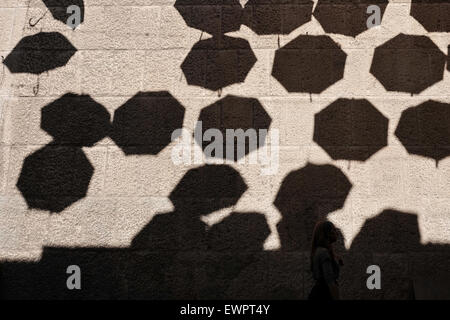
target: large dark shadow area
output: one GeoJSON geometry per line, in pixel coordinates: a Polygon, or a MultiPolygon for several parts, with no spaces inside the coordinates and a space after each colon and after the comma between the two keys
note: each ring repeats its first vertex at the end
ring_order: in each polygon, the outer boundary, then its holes
{"type": "Polygon", "coordinates": [[[411,5],[411,10],[410,14],[429,32],[450,32],[450,2],[447,0],[412,0],[411,5]]]}
{"type": "Polygon", "coordinates": [[[351,247],[346,255],[346,260],[354,267],[351,269],[343,268],[343,279],[359,284],[354,290],[356,298],[365,299],[450,299],[450,245],[446,244],[421,243],[421,237],[418,219],[416,213],[403,212],[391,209],[387,209],[376,216],[367,220],[352,243],[351,247]],[[366,286],[367,275],[366,270],[369,265],[376,265],[380,267],[382,274],[382,283],[381,290],[368,290],[366,286]]]}
{"type": "Polygon", "coordinates": [[[246,4],[244,10],[244,18],[243,23],[253,30],[256,34],[261,35],[289,34],[302,25],[310,21],[312,16],[313,1],[309,0],[249,0],[246,4]]]}
{"type": "Polygon", "coordinates": [[[52,14],[53,18],[65,24],[66,24],[69,19],[73,13],[71,12],[67,13],[69,6],[77,6],[80,10],[80,23],[83,23],[85,14],[84,1],[82,0],[42,0],[52,14]]]}
{"type": "Polygon", "coordinates": [[[183,72],[189,85],[193,85],[208,89],[213,91],[217,91],[230,85],[244,82],[249,72],[257,61],[257,59],[247,40],[225,36],[218,36],[197,42],[193,47],[181,66],[183,72]]]}
{"type": "Polygon", "coordinates": [[[29,73],[38,75],[44,72],[52,70],[66,65],[77,50],[62,34],[55,32],[41,32],[35,35],[24,37],[16,46],[3,62],[12,73],[29,73]]]}
{"type": "Polygon", "coordinates": [[[347,160],[366,161],[374,154],[381,149],[387,146],[389,120],[382,114],[368,101],[364,99],[339,99],[315,115],[314,137],[314,141],[320,145],[334,160],[342,159],[347,160]]]}
{"type": "Polygon", "coordinates": [[[197,129],[201,136],[196,134],[195,138],[198,145],[202,146],[203,151],[210,155],[209,149],[218,145],[222,146],[222,154],[210,154],[216,158],[221,158],[236,161],[263,146],[272,120],[258,100],[253,98],[246,98],[229,95],[224,98],[201,110],[197,125],[197,129]],[[220,130],[220,135],[215,131],[215,138],[210,137],[212,141],[205,141],[204,136],[206,131],[211,130],[220,130]],[[226,130],[234,130],[230,138],[226,130]],[[223,141],[214,141],[220,137],[223,141]],[[241,146],[242,150],[237,149],[241,146]]]}
{"type": "Polygon", "coordinates": [[[276,51],[272,73],[272,76],[279,81],[288,92],[302,92],[319,94],[338,81],[343,78],[347,55],[329,36],[317,36],[301,35],[276,51]]]}
{"type": "MultiPolygon", "coordinates": [[[[175,208],[172,212],[157,214],[142,231],[137,234],[129,248],[44,248],[42,259],[38,263],[2,262],[2,298],[7,299],[225,299],[305,299],[313,283],[309,269],[309,244],[314,225],[320,219],[326,219],[328,214],[343,207],[352,185],[342,172],[334,166],[308,164],[303,168],[292,172],[285,178],[275,201],[276,206],[283,215],[278,227],[281,239],[281,249],[274,251],[264,251],[264,243],[270,233],[264,214],[253,212],[234,212],[210,227],[200,218],[217,210],[234,206],[247,189],[247,185],[237,171],[226,165],[209,165],[189,170],[169,196],[175,208]],[[82,290],[67,290],[66,283],[68,276],[66,270],[69,265],[79,265],[82,273],[82,290]]],[[[366,221],[347,251],[344,246],[341,233],[336,248],[336,253],[343,257],[341,288],[343,297],[353,299],[377,299],[450,298],[450,245],[421,244],[417,215],[389,209],[366,221]],[[373,264],[380,266],[382,273],[382,290],[367,290],[367,267],[373,264]]]]}
{"type": "Polygon", "coordinates": [[[348,36],[355,37],[367,30],[367,22],[369,18],[373,13],[367,13],[368,6],[375,5],[380,8],[381,18],[382,18],[389,2],[388,0],[319,0],[312,15],[319,21],[325,32],[340,34],[348,36]]]}
{"type": "Polygon", "coordinates": [[[172,139],[172,133],[177,129],[182,128],[185,113],[185,109],[169,92],[163,91],[161,92],[140,92],[138,93],[115,111],[110,135],[113,140],[122,150],[127,155],[146,155],[144,154],[156,155],[171,143],[172,139]]]}
{"type": "Polygon", "coordinates": [[[394,91],[405,92],[413,94],[418,94],[443,79],[446,60],[445,54],[435,45],[431,39],[425,36],[399,34],[399,35],[376,48],[373,59],[370,71],[384,87],[387,91],[394,91]]]}
{"type": "Polygon", "coordinates": [[[410,154],[415,154],[436,160],[436,166],[439,161],[450,155],[450,104],[430,100],[423,103],[418,106],[409,108],[403,112],[396,130],[395,134],[410,154]]]}

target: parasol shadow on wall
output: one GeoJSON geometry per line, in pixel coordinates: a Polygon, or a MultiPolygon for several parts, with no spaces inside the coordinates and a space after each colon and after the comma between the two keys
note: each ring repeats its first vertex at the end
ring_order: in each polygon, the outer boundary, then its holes
{"type": "MultiPolygon", "coordinates": [[[[84,0],[42,0],[52,14],[53,18],[65,24],[66,24],[73,13],[69,8],[75,6],[79,8],[80,12],[80,23],[83,23],[85,14],[84,0]]],[[[73,25],[74,30],[77,26],[73,25]]]]}
{"type": "Polygon", "coordinates": [[[248,154],[255,151],[264,145],[272,120],[258,100],[253,98],[247,98],[230,95],[201,110],[197,124],[196,131],[199,131],[194,136],[198,145],[201,146],[206,155],[219,159],[227,159],[233,161],[238,161],[248,154]],[[206,132],[215,133],[211,139],[213,141],[205,141],[204,137],[206,132]],[[216,151],[222,146],[222,153],[220,154],[216,151]],[[223,139],[219,142],[215,139],[223,139]],[[242,149],[238,147],[242,145],[242,149]]]}
{"type": "Polygon", "coordinates": [[[110,115],[104,107],[88,96],[69,93],[46,106],[42,109],[41,128],[53,137],[53,141],[43,148],[28,156],[25,160],[17,183],[17,187],[26,201],[30,209],[38,209],[58,214],[68,207],[86,196],[94,169],[81,147],[90,147],[108,135],[110,126],[110,115]]]}
{"type": "Polygon", "coordinates": [[[309,163],[306,166],[298,170],[290,172],[283,181],[275,199],[274,204],[283,217],[277,226],[281,244],[281,250],[286,251],[305,250],[309,250],[311,240],[312,232],[316,223],[320,220],[325,219],[328,214],[342,208],[352,187],[351,183],[342,171],[338,168],[331,165],[317,165],[309,163]]]}
{"type": "Polygon", "coordinates": [[[443,80],[446,60],[446,56],[433,42],[430,38],[423,36],[400,34],[376,48],[373,59],[370,71],[384,87],[387,91],[394,91],[405,92],[413,94],[419,94],[439,81],[443,80]]]}
{"type": "Polygon", "coordinates": [[[245,5],[243,23],[257,34],[260,35],[285,35],[289,34],[299,27],[311,20],[312,15],[313,1],[309,0],[249,0],[245,5]]]}
{"type": "Polygon", "coordinates": [[[187,26],[206,32],[214,36],[219,36],[231,32],[239,30],[242,22],[242,18],[243,10],[239,0],[177,0],[174,5],[174,6],[183,18],[187,26]]]}
{"type": "Polygon", "coordinates": [[[369,6],[375,5],[380,9],[381,19],[382,19],[389,2],[388,0],[318,0],[318,1],[313,14],[327,33],[332,33],[355,37],[367,30],[368,30],[367,21],[371,14],[367,12],[369,6]]]}
{"type": "Polygon", "coordinates": [[[333,160],[365,161],[378,151],[387,146],[388,140],[388,128],[389,120],[382,114],[368,101],[364,99],[339,99],[315,115],[314,135],[313,140],[323,148],[330,156],[333,160]]]}
{"type": "Polygon", "coordinates": [[[317,36],[301,35],[276,51],[275,56],[272,74],[288,92],[299,92],[319,94],[338,81],[343,78],[347,54],[328,36],[317,36]]]}
{"type": "Polygon", "coordinates": [[[247,40],[225,36],[218,36],[197,42],[191,50],[181,66],[183,72],[189,85],[194,85],[214,91],[220,91],[224,88],[231,85],[244,82],[248,74],[257,61],[257,59],[247,40]]]}
{"type": "Polygon", "coordinates": [[[411,8],[410,15],[416,19],[428,32],[450,32],[450,5],[449,1],[445,0],[411,0],[411,8]]]}
{"type": "Polygon", "coordinates": [[[185,113],[185,108],[167,91],[159,92],[140,92],[126,102],[115,111],[110,135],[112,139],[121,149],[127,155],[156,155],[171,143],[172,133],[177,129],[182,127],[185,113]]]}
{"type": "Polygon", "coordinates": [[[409,108],[403,112],[396,130],[395,134],[400,141],[409,153],[429,158],[434,159],[437,167],[439,162],[450,155],[450,104],[438,102],[433,100],[429,100],[417,106],[409,108]]]}
{"type": "Polygon", "coordinates": [[[3,62],[7,67],[11,73],[28,73],[38,75],[37,85],[33,90],[36,96],[39,90],[39,74],[65,66],[77,50],[62,34],[55,32],[41,32],[34,35],[25,37],[21,40],[3,62]]]}

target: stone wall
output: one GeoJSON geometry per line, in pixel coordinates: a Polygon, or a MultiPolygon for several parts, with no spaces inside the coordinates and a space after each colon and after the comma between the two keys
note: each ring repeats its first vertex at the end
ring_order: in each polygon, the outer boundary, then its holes
{"type": "Polygon", "coordinates": [[[205,1],[143,0],[84,0],[83,23],[73,30],[52,15],[41,0],[3,0],[0,6],[0,54],[4,59],[0,90],[0,258],[2,262],[2,293],[5,298],[234,299],[305,299],[313,283],[309,269],[309,251],[312,229],[318,219],[330,219],[341,231],[336,250],[345,260],[341,276],[342,297],[348,299],[450,298],[450,74],[445,67],[450,41],[450,5],[442,0],[426,2],[406,0],[376,1],[383,14],[382,25],[366,30],[367,2],[355,7],[321,1],[205,1]],[[241,158],[245,163],[206,164],[193,161],[202,149],[192,138],[192,161],[176,164],[172,157],[182,138],[190,139],[200,118],[206,128],[246,128],[269,129],[264,145],[241,158]],[[268,174],[259,163],[250,163],[250,155],[279,146],[278,166],[268,174]],[[68,290],[66,268],[71,265],[81,266],[82,290],[68,290]],[[368,265],[381,266],[382,290],[367,290],[368,265]],[[171,142],[171,133],[183,126],[183,136],[171,142]],[[280,139],[269,140],[276,131],[280,139]]]}

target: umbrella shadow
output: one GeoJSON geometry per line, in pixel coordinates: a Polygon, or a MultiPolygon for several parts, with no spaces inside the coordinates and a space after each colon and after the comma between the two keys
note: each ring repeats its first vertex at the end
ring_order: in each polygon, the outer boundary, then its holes
{"type": "Polygon", "coordinates": [[[110,135],[112,139],[121,149],[127,155],[146,155],[144,154],[156,155],[171,143],[172,139],[172,133],[177,129],[182,127],[185,113],[185,108],[168,92],[164,91],[162,92],[140,92],[138,93],[115,111],[110,135]]]}
{"type": "Polygon", "coordinates": [[[438,162],[450,155],[450,104],[443,103],[431,100],[429,100],[417,106],[409,108],[403,112],[396,130],[395,134],[409,153],[414,154],[433,159],[436,161],[436,167],[438,162]]]}
{"type": "Polygon", "coordinates": [[[450,15],[450,3],[446,0],[412,0],[411,5],[411,10],[410,15],[416,19],[428,32],[450,32],[450,22],[448,18],[450,15]]]}
{"type": "Polygon", "coordinates": [[[400,34],[375,49],[374,55],[370,71],[384,87],[387,91],[394,91],[405,92],[413,94],[418,94],[434,84],[442,80],[444,75],[446,56],[433,42],[430,38],[423,36],[400,34]]]}
{"type": "Polygon", "coordinates": [[[367,21],[371,15],[367,13],[368,6],[375,5],[380,8],[380,17],[382,20],[389,1],[387,0],[318,0],[318,1],[313,14],[327,33],[334,33],[348,36],[355,37],[367,30],[368,30],[367,21]]]}
{"type": "Polygon", "coordinates": [[[313,228],[318,221],[326,219],[328,214],[343,207],[347,197],[352,187],[352,184],[341,170],[331,165],[317,165],[308,163],[304,168],[290,172],[283,181],[274,202],[274,204],[281,213],[282,218],[277,227],[281,245],[281,250],[286,251],[309,251],[313,228]]]}
{"type": "Polygon", "coordinates": [[[328,36],[317,36],[301,35],[276,51],[275,56],[272,74],[288,92],[295,92],[314,93],[319,94],[338,81],[343,78],[347,54],[328,36]]]}
{"type": "Polygon", "coordinates": [[[27,203],[30,209],[37,209],[57,213],[61,212],[72,204],[86,196],[89,185],[94,172],[94,169],[81,147],[90,147],[108,135],[110,126],[110,115],[106,109],[88,96],[69,93],[42,108],[41,128],[53,137],[53,141],[41,149],[28,156],[24,162],[16,185],[27,203]]]}
{"type": "MultiPolygon", "coordinates": [[[[77,6],[80,10],[80,24],[84,22],[85,9],[83,0],[42,0],[52,14],[53,18],[67,25],[68,18],[69,19],[73,13],[68,12],[68,8],[72,6],[77,6]]],[[[74,29],[78,26],[74,26],[73,29],[74,29]]]]}
{"type": "Polygon", "coordinates": [[[197,124],[197,129],[201,134],[195,136],[197,144],[202,147],[203,151],[210,157],[227,159],[233,161],[237,161],[246,155],[257,150],[265,144],[265,140],[272,120],[261,104],[257,99],[240,97],[229,95],[228,96],[201,110],[197,124]],[[214,146],[218,144],[223,147],[222,154],[210,154],[210,152],[206,152],[211,142],[203,140],[205,133],[209,130],[219,130],[221,135],[215,135],[215,140],[222,136],[222,142],[214,140],[214,146]],[[237,132],[232,141],[227,130],[243,130],[243,138],[239,140],[237,132]]]}
{"type": "Polygon", "coordinates": [[[214,91],[219,91],[230,85],[244,82],[248,74],[257,61],[257,59],[247,40],[222,35],[200,41],[195,44],[182,64],[181,68],[189,85],[197,86],[214,91]]]}
{"type": "Polygon", "coordinates": [[[37,95],[39,91],[39,74],[65,66],[77,50],[62,34],[55,32],[41,32],[31,36],[24,37],[3,61],[3,64],[8,68],[11,73],[28,73],[37,75],[37,85],[33,89],[34,94],[37,95]]]}
{"type": "Polygon", "coordinates": [[[310,21],[312,16],[313,1],[307,0],[249,0],[244,7],[244,14],[243,23],[257,34],[260,35],[287,35],[302,25],[310,21]]]}
{"type": "Polygon", "coordinates": [[[201,0],[177,0],[174,5],[174,6],[183,18],[185,22],[188,26],[208,33],[214,36],[219,36],[231,32],[239,30],[242,22],[243,9],[238,0],[211,0],[207,1],[201,0]]]}
{"type": "Polygon", "coordinates": [[[24,37],[16,46],[3,62],[12,73],[29,73],[38,75],[44,72],[52,70],[66,65],[72,56],[76,53],[77,49],[61,34],[56,32],[41,32],[35,35],[24,37]]]}
{"type": "Polygon", "coordinates": [[[374,154],[388,145],[388,128],[389,120],[382,114],[368,101],[364,99],[339,99],[315,115],[314,135],[313,140],[319,145],[335,160],[345,160],[366,161],[374,154]]]}

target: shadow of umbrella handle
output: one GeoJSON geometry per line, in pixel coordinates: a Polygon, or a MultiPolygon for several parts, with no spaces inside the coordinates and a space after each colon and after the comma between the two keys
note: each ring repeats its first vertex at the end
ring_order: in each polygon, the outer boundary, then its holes
{"type": "Polygon", "coordinates": [[[33,23],[33,21],[32,23],[33,17],[29,19],[29,24],[31,27],[35,27],[46,15],[48,11],[47,9],[44,14],[38,19],[37,20],[37,21],[33,23]]]}

